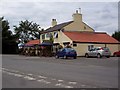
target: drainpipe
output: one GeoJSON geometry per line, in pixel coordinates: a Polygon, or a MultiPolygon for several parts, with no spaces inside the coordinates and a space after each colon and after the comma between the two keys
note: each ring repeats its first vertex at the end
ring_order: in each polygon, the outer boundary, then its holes
{"type": "Polygon", "coordinates": [[[106,43],[105,46],[106,47],[107,47],[106,43]]]}

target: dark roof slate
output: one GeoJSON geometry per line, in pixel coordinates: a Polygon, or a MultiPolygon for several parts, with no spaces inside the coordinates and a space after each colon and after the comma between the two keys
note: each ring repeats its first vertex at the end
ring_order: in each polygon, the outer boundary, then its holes
{"type": "Polygon", "coordinates": [[[73,22],[74,21],[70,21],[68,22],[62,23],[49,28],[44,31],[40,32],[43,33],[50,32],[59,30],[66,26],[67,25],[73,22]]]}

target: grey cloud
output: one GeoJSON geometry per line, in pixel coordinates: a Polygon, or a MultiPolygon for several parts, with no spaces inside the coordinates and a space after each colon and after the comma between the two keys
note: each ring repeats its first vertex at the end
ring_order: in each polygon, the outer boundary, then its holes
{"type": "Polygon", "coordinates": [[[117,25],[116,26],[118,17],[117,14],[117,6],[116,8],[117,3],[96,3],[90,2],[85,3],[77,2],[17,2],[13,3],[7,2],[7,5],[2,5],[4,8],[2,13],[2,9],[0,9],[0,13],[1,11],[3,16],[5,16],[10,22],[12,28],[13,24],[15,25],[18,25],[19,21],[27,19],[31,21],[33,21],[39,24],[40,24],[40,26],[45,28],[50,26],[51,24],[51,19],[53,18],[57,19],[58,23],[60,23],[72,20],[72,15],[75,11],[76,9],[81,8],[82,10],[83,17],[83,21],[85,22],[97,31],[105,31],[111,34],[116,29],[117,25]]]}

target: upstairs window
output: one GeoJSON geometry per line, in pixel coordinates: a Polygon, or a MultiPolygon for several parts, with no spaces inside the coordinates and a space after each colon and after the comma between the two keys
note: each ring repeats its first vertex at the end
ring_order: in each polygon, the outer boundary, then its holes
{"type": "Polygon", "coordinates": [[[45,39],[45,34],[43,34],[42,37],[42,39],[45,39]]]}
{"type": "Polygon", "coordinates": [[[58,32],[54,32],[54,38],[58,38],[58,32]]]}
{"type": "Polygon", "coordinates": [[[46,35],[46,38],[49,38],[50,36],[50,34],[48,32],[46,35]]]}
{"type": "Polygon", "coordinates": [[[84,26],[84,29],[86,29],[86,26],[84,26]]]}

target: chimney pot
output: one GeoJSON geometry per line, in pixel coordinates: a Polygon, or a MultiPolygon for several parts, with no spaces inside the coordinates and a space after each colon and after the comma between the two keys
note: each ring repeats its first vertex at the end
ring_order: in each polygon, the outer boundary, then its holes
{"type": "Polygon", "coordinates": [[[57,23],[56,19],[52,19],[52,26],[58,25],[57,24],[57,23]]]}

